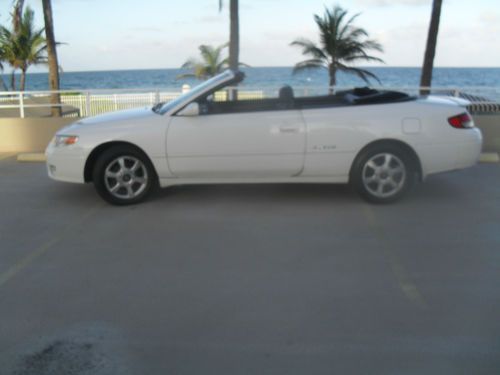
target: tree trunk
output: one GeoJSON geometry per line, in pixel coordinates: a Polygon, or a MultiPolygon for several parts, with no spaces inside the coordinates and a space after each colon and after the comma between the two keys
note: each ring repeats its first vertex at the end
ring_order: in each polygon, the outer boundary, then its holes
{"type": "Polygon", "coordinates": [[[239,70],[239,11],[238,0],[230,0],[230,35],[229,58],[229,62],[230,68],[235,72],[239,70]]]}
{"type": "Polygon", "coordinates": [[[13,69],[11,73],[10,82],[12,92],[13,91],[17,90],[16,89],[16,83],[15,70],[13,69]]]}
{"type": "MultiPolygon", "coordinates": [[[[423,87],[430,87],[432,83],[432,77],[435,54],[436,50],[439,27],[442,4],[442,0],[433,0],[433,5],[431,19],[429,28],[426,48],[423,65],[420,86],[423,87]]],[[[426,89],[421,89],[420,92],[422,95],[429,94],[430,90],[426,89]]]]}
{"type": "MultiPolygon", "coordinates": [[[[57,55],[56,44],[54,33],[53,13],[52,12],[51,0],[42,0],[45,25],[45,31],[47,43],[47,48],[49,72],[49,87],[51,91],[58,91],[60,88],[59,67],[57,55]]],[[[53,93],[51,96],[51,104],[56,105],[50,109],[53,117],[61,117],[60,97],[59,93],[53,93]]]]}
{"type": "Polygon", "coordinates": [[[26,81],[26,69],[21,69],[20,87],[20,91],[25,91],[26,81]]]}
{"type": "Polygon", "coordinates": [[[336,72],[337,72],[335,68],[330,68],[329,71],[329,79],[330,77],[329,84],[329,94],[332,95],[334,94],[334,88],[336,85],[336,72]]]}
{"type": "MultiPolygon", "coordinates": [[[[230,0],[230,34],[229,57],[229,64],[230,68],[233,72],[237,72],[239,69],[239,7],[238,0],[230,0]]],[[[237,90],[230,90],[230,100],[237,100],[237,90]]]]}

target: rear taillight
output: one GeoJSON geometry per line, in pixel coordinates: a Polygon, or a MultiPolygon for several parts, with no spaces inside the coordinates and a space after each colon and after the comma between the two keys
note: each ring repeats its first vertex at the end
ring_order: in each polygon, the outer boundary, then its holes
{"type": "Polygon", "coordinates": [[[473,121],[471,117],[468,113],[464,113],[459,115],[451,117],[448,120],[449,124],[453,127],[459,129],[468,129],[474,127],[474,125],[473,121]]]}

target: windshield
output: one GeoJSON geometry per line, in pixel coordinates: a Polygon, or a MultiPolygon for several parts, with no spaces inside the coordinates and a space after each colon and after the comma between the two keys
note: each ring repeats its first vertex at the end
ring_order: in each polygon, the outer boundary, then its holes
{"type": "Polygon", "coordinates": [[[210,79],[195,87],[186,93],[173,100],[166,103],[160,103],[152,108],[155,113],[164,114],[176,107],[184,102],[188,101],[195,98],[212,87],[216,87],[226,81],[227,79],[232,77],[232,73],[229,71],[227,71],[210,79]]]}

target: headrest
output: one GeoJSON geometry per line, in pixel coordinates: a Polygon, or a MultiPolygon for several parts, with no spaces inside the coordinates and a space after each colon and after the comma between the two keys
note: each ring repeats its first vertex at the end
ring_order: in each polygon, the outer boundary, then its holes
{"type": "Polygon", "coordinates": [[[293,101],[294,97],[294,93],[292,87],[288,86],[290,85],[284,85],[279,91],[279,98],[284,101],[293,101]]]}

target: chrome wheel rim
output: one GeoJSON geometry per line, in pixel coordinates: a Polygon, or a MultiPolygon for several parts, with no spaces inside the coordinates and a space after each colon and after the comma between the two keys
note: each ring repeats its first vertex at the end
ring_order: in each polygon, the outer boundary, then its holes
{"type": "Polygon", "coordinates": [[[398,194],[404,187],[407,172],[404,163],[396,155],[389,153],[380,153],[370,158],[364,165],[362,173],[362,179],[365,189],[374,196],[380,198],[387,198],[398,194]]]}
{"type": "Polygon", "coordinates": [[[148,177],[147,170],[143,162],[137,158],[132,156],[120,156],[108,164],[104,174],[104,180],[106,188],[110,194],[119,199],[132,199],[137,197],[146,189],[148,182],[148,177]]]}

